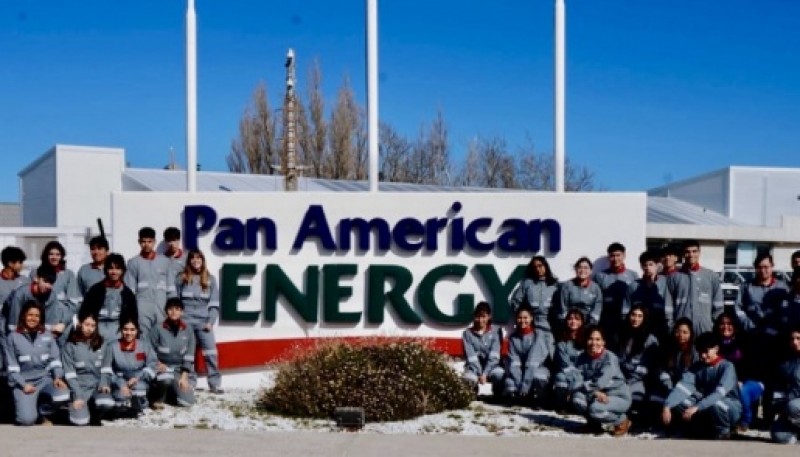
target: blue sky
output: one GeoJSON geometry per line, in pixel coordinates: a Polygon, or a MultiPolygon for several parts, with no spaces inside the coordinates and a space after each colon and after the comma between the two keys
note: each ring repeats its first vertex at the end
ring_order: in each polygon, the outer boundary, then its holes
{"type": "MultiPolygon", "coordinates": [[[[597,172],[598,183],[609,190],[641,190],[730,165],[800,166],[800,1],[792,0],[669,0],[567,0],[567,156],[597,172]]],[[[17,172],[55,143],[124,147],[131,167],[160,167],[168,163],[170,146],[185,163],[184,64],[184,0],[3,0],[0,4],[0,201],[18,200],[17,172]]],[[[461,0],[381,0],[380,5],[380,117],[410,137],[441,108],[450,128],[453,155],[458,157],[474,136],[504,136],[512,146],[531,138],[541,152],[552,152],[552,0],[502,0],[493,2],[461,0]]],[[[241,114],[258,82],[265,81],[274,107],[282,97],[285,51],[291,46],[297,51],[300,88],[304,88],[307,68],[314,57],[321,61],[326,99],[331,106],[343,77],[349,77],[360,101],[364,103],[364,1],[324,1],[196,0],[199,32],[199,160],[204,170],[226,170],[225,160],[241,114]]]]}

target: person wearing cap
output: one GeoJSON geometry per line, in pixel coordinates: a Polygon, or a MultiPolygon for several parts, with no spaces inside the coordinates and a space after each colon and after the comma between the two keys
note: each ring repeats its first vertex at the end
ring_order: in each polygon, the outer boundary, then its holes
{"type": "Polygon", "coordinates": [[[92,261],[81,266],[77,273],[77,286],[82,297],[85,296],[89,289],[95,284],[104,279],[104,271],[103,271],[105,260],[109,253],[109,247],[108,240],[102,236],[96,236],[89,241],[90,254],[92,261]]]}
{"type": "Polygon", "coordinates": [[[156,353],[158,360],[156,368],[156,380],[153,397],[153,409],[163,409],[165,402],[174,399],[174,404],[181,406],[191,406],[195,403],[194,390],[194,362],[196,343],[193,330],[182,318],[184,306],[181,300],[175,297],[168,299],[164,308],[166,319],[159,325],[150,330],[150,342],[156,353]]]}
{"type": "Polygon", "coordinates": [[[700,258],[701,252],[699,243],[695,240],[687,240],[684,244],[684,262],[681,271],[670,276],[667,281],[666,310],[672,310],[672,320],[676,321],[679,317],[688,317],[695,327],[694,331],[696,335],[713,331],[713,322],[722,312],[724,308],[723,297],[719,275],[713,271],[700,265],[700,258]]]}
{"type": "Polygon", "coordinates": [[[629,285],[638,279],[639,275],[634,271],[626,268],[625,261],[626,250],[624,245],[618,242],[614,242],[607,246],[607,259],[610,267],[594,274],[594,280],[600,287],[602,291],[603,301],[600,324],[614,345],[620,329],[627,315],[624,309],[625,298],[629,285]]]}
{"type": "Polygon", "coordinates": [[[138,242],[141,248],[139,255],[129,259],[123,282],[136,294],[138,309],[138,321],[143,335],[148,335],[151,328],[157,327],[164,319],[164,305],[169,294],[175,295],[175,284],[174,279],[177,273],[173,269],[171,260],[155,251],[156,239],[156,231],[150,227],[142,227],[138,233],[138,242]]]}
{"type": "Polygon", "coordinates": [[[715,333],[707,332],[700,335],[695,342],[700,359],[681,379],[666,399],[662,411],[662,420],[665,426],[680,430],[683,434],[718,439],[729,439],[733,428],[740,419],[742,408],[739,397],[736,370],[733,364],[720,356],[720,343],[715,333]]]}

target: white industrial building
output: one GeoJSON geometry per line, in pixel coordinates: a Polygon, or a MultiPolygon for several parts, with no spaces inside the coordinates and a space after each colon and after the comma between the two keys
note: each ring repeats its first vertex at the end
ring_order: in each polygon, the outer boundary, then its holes
{"type": "MultiPolygon", "coordinates": [[[[730,167],[647,191],[647,245],[657,247],[691,238],[698,239],[703,247],[702,262],[709,268],[720,270],[726,265],[749,265],[758,251],[767,250],[773,253],[778,268],[787,269],[791,253],[800,248],[800,169],[730,167]]],[[[185,191],[186,177],[185,171],[127,168],[124,149],[62,145],[56,145],[19,172],[22,229],[0,228],[0,239],[9,244],[14,242],[33,254],[38,246],[62,233],[73,265],[86,260],[89,251],[82,245],[91,234],[98,234],[97,218],[106,223],[107,234],[113,239],[111,220],[111,193],[116,192],[165,191],[185,191]]],[[[221,172],[198,172],[197,190],[204,192],[283,192],[283,177],[275,175],[246,175],[221,172]]],[[[300,178],[299,191],[367,191],[369,183],[300,178]]],[[[380,183],[380,191],[443,192],[466,189],[394,183],[380,183]]],[[[635,253],[629,253],[629,265],[635,266],[635,253]]],[[[494,189],[468,189],[472,191],[498,191],[494,189]]]]}

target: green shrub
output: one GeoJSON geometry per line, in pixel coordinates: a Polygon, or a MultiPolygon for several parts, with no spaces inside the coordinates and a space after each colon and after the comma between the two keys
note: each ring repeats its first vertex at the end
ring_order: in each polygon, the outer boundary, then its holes
{"type": "Polygon", "coordinates": [[[259,405],[270,411],[290,416],[330,418],[337,407],[362,407],[365,411],[365,420],[373,422],[404,420],[428,414],[467,407],[475,395],[447,363],[443,355],[431,349],[424,341],[408,340],[382,340],[373,339],[353,342],[336,341],[323,343],[285,363],[279,369],[274,387],[261,393],[259,405]]]}

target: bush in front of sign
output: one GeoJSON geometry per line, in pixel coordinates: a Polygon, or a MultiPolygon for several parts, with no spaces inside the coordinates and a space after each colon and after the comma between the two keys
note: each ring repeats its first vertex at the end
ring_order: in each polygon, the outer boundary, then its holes
{"type": "Polygon", "coordinates": [[[274,387],[261,393],[259,405],[268,411],[290,416],[318,418],[331,418],[337,407],[364,407],[366,422],[376,422],[406,420],[423,415],[467,407],[475,394],[448,364],[443,354],[432,350],[425,341],[394,339],[370,339],[358,341],[334,341],[320,344],[280,366],[274,387]]]}

